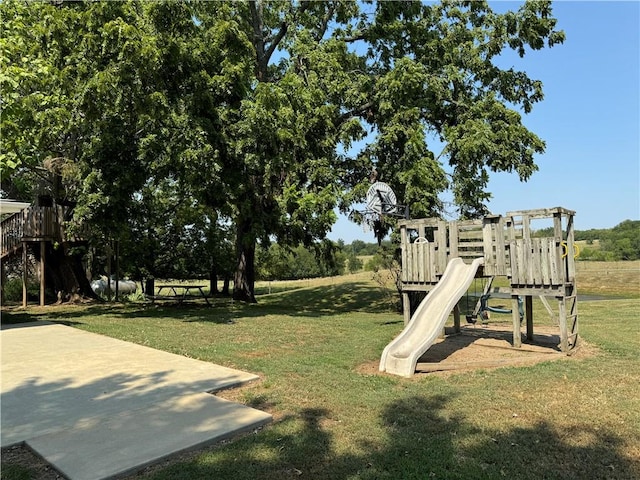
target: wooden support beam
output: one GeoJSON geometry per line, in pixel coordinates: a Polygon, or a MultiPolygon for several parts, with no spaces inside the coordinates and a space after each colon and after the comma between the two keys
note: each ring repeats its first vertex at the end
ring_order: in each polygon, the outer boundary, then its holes
{"type": "Polygon", "coordinates": [[[456,304],[453,311],[454,319],[454,329],[455,333],[460,333],[461,331],[460,316],[460,310],[458,304],[456,304]]]}
{"type": "Polygon", "coordinates": [[[23,286],[22,305],[25,309],[27,305],[27,281],[28,277],[27,258],[27,243],[22,241],[23,256],[22,254],[23,260],[23,273],[22,282],[23,286]]]}
{"type": "Polygon", "coordinates": [[[405,292],[402,293],[403,301],[403,320],[406,326],[409,322],[411,317],[411,313],[410,298],[409,294],[405,292]]]}
{"type": "Polygon", "coordinates": [[[40,306],[45,306],[45,263],[46,245],[44,240],[41,240],[40,243],[40,306]]]}
{"type": "Polygon", "coordinates": [[[519,304],[518,295],[512,295],[512,310],[513,332],[513,348],[521,348],[521,331],[519,311],[519,304]]]}
{"type": "Polygon", "coordinates": [[[544,295],[539,295],[539,298],[545,307],[551,318],[554,322],[554,323],[558,323],[557,315],[555,313],[544,295]]]}
{"type": "Polygon", "coordinates": [[[530,295],[525,296],[525,306],[526,328],[527,332],[526,336],[528,341],[533,341],[534,334],[533,313],[533,297],[530,295]]]}
{"type": "Polygon", "coordinates": [[[569,351],[568,341],[567,326],[567,319],[566,302],[564,297],[558,297],[559,313],[560,339],[561,351],[565,353],[569,351]]]}

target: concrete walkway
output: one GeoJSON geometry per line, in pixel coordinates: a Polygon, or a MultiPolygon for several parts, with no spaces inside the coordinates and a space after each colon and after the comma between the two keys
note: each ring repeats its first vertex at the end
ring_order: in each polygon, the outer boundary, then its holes
{"type": "Polygon", "coordinates": [[[269,422],[272,418],[269,414],[218,398],[208,393],[256,380],[258,376],[60,325],[44,322],[2,326],[1,333],[1,447],[24,442],[72,480],[96,480],[109,478],[137,470],[172,454],[222,440],[239,432],[254,429],[269,422]]]}

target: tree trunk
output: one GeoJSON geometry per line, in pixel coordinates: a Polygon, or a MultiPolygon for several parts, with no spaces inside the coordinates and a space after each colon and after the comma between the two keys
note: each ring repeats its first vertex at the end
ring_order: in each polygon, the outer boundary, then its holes
{"type": "Polygon", "coordinates": [[[153,297],[155,294],[155,277],[151,276],[146,278],[144,284],[144,292],[146,296],[153,297]]]}
{"type": "Polygon", "coordinates": [[[218,294],[219,292],[217,285],[218,277],[217,272],[217,268],[215,264],[211,264],[209,279],[210,283],[210,293],[211,295],[218,294]]]}
{"type": "Polygon", "coordinates": [[[230,296],[230,285],[231,277],[230,273],[225,273],[224,275],[222,291],[222,295],[226,296],[230,296]]]}
{"type": "Polygon", "coordinates": [[[255,255],[256,241],[252,234],[252,221],[250,218],[240,219],[237,222],[236,250],[237,254],[237,265],[234,280],[233,299],[250,303],[257,303],[254,293],[255,277],[255,255]]]}
{"type": "MultiPolygon", "coordinates": [[[[101,300],[99,296],[93,292],[90,283],[85,274],[84,268],[82,264],[82,255],[77,254],[71,255],[68,251],[68,247],[64,245],[56,247],[51,243],[47,241],[46,250],[46,257],[45,282],[47,288],[51,289],[58,300],[63,302],[70,301],[75,301],[84,298],[88,298],[96,300],[101,300]]],[[[33,249],[34,258],[39,261],[40,257],[39,249],[33,249]]]]}

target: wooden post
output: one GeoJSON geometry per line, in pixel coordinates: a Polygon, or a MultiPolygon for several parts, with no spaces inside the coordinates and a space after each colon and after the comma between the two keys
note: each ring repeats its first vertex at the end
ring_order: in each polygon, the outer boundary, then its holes
{"type": "Polygon", "coordinates": [[[5,266],[5,262],[0,262],[0,276],[1,274],[0,281],[0,305],[4,305],[5,303],[5,288],[7,277],[5,266]]]}
{"type": "Polygon", "coordinates": [[[531,237],[530,221],[531,219],[529,215],[523,213],[522,218],[522,231],[523,239],[530,239],[531,237]]]}
{"type": "Polygon", "coordinates": [[[449,259],[459,257],[459,225],[457,221],[451,221],[449,224],[449,259]]]}
{"type": "Polygon", "coordinates": [[[119,260],[119,241],[117,240],[113,243],[115,243],[115,265],[116,263],[115,272],[115,301],[118,302],[119,300],[119,283],[120,279],[119,274],[120,269],[119,260]]]}
{"type": "Polygon", "coordinates": [[[110,282],[112,271],[112,251],[110,241],[107,245],[107,282],[106,289],[107,299],[110,303],[112,294],[111,287],[111,282],[110,282]]]}
{"type": "Polygon", "coordinates": [[[567,316],[565,298],[563,297],[558,297],[559,313],[560,339],[561,351],[566,353],[569,349],[568,346],[567,323],[567,316]]]}
{"type": "Polygon", "coordinates": [[[401,238],[401,282],[407,282],[408,280],[407,269],[408,271],[408,262],[407,251],[409,247],[409,243],[406,226],[402,225],[400,230],[401,238]]]}
{"type": "Polygon", "coordinates": [[[406,326],[409,322],[411,317],[411,313],[410,298],[408,293],[403,291],[402,295],[403,301],[403,320],[406,326]]]}
{"type": "Polygon", "coordinates": [[[40,243],[40,306],[45,306],[45,265],[46,245],[44,240],[41,240],[40,243]]]}
{"type": "Polygon", "coordinates": [[[526,328],[527,332],[526,335],[528,341],[533,341],[534,332],[533,321],[533,296],[528,294],[525,298],[525,306],[526,328]]]}
{"type": "Polygon", "coordinates": [[[454,319],[454,330],[457,334],[461,332],[460,317],[460,311],[459,306],[460,305],[456,304],[453,311],[454,319]]]}
{"type": "Polygon", "coordinates": [[[568,282],[574,283],[576,275],[575,262],[575,239],[574,228],[573,215],[568,215],[567,220],[567,268],[566,277],[568,282]]]}
{"type": "Polygon", "coordinates": [[[496,258],[494,252],[494,244],[492,236],[492,226],[491,219],[486,216],[483,220],[482,238],[483,242],[484,268],[484,272],[488,275],[496,275],[496,258]]]}
{"type": "Polygon", "coordinates": [[[27,265],[27,242],[22,242],[23,254],[23,279],[22,277],[23,283],[23,296],[22,305],[25,309],[27,305],[27,280],[28,276],[27,265]]]}
{"type": "Polygon", "coordinates": [[[513,347],[517,348],[521,348],[521,331],[519,311],[518,295],[512,295],[512,310],[513,332],[513,347]]]}

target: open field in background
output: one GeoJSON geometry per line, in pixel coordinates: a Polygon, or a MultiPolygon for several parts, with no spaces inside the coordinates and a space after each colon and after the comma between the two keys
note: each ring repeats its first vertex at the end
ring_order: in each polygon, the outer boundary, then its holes
{"type": "MultiPolygon", "coordinates": [[[[639,262],[614,264],[579,264],[579,293],[592,292],[610,296],[608,300],[579,302],[580,332],[586,346],[574,356],[532,366],[477,370],[453,374],[417,375],[409,380],[376,373],[375,366],[385,345],[403,329],[402,316],[392,310],[389,298],[368,271],[348,276],[290,282],[272,282],[259,285],[258,305],[247,305],[216,297],[213,309],[194,303],[181,306],[162,304],[85,305],[3,310],[3,322],[48,320],[259,374],[262,380],[242,388],[218,394],[273,413],[275,421],[263,429],[222,444],[173,458],[132,478],[161,480],[226,479],[475,479],[640,479],[640,350],[638,286],[640,279],[639,262]]],[[[538,299],[534,301],[535,325],[555,325],[538,299]]],[[[510,329],[510,315],[492,315],[492,324],[510,329]]]]}
{"type": "MultiPolygon", "coordinates": [[[[579,294],[606,295],[625,297],[640,297],[640,260],[632,261],[603,262],[597,261],[576,261],[577,281],[577,286],[579,294]]],[[[269,286],[273,292],[290,289],[339,283],[356,278],[370,279],[374,272],[361,272],[359,273],[337,277],[333,277],[287,281],[257,282],[256,287],[257,293],[267,293],[269,286]]],[[[509,285],[507,277],[496,277],[493,286],[504,287],[509,285]]],[[[393,285],[389,284],[387,288],[391,289],[393,285]]]]}
{"type": "Polygon", "coordinates": [[[592,261],[580,261],[576,262],[577,287],[579,293],[603,294],[619,296],[627,296],[640,297],[640,260],[635,261],[602,262],[592,261]]]}
{"type": "Polygon", "coordinates": [[[586,248],[593,250],[600,250],[600,240],[596,239],[589,243],[589,242],[585,240],[581,240],[575,241],[575,243],[579,248],[582,251],[586,248]]]}

